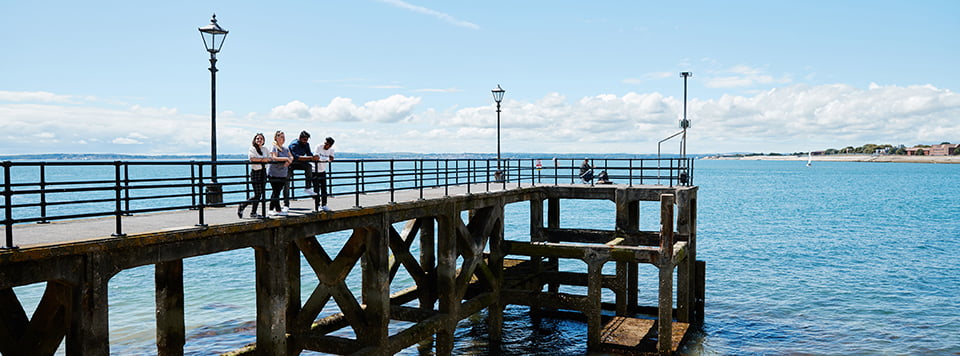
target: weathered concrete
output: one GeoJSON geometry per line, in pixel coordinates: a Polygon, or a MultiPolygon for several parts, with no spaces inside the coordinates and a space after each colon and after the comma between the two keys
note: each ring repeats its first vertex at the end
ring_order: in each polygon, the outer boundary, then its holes
{"type": "MultiPolygon", "coordinates": [[[[318,213],[294,205],[294,216],[263,220],[237,219],[234,207],[204,209],[206,226],[182,225],[198,212],[143,214],[181,227],[134,232],[161,224],[155,221],[136,226],[126,217],[127,237],[108,237],[114,226],[111,218],[30,226],[17,230],[17,239],[61,233],[73,240],[21,242],[21,249],[0,251],[0,354],[15,355],[28,353],[35,344],[54,348],[65,338],[67,355],[105,355],[109,353],[107,283],[117,272],[139,266],[156,264],[157,335],[159,354],[182,355],[183,339],[183,258],[244,248],[254,249],[256,266],[257,346],[246,351],[270,355],[299,353],[304,349],[337,354],[390,354],[433,336],[437,355],[451,355],[457,322],[487,308],[492,348],[501,337],[502,311],[507,304],[529,305],[536,311],[560,308],[580,311],[588,323],[588,347],[597,348],[602,345],[601,288],[611,289],[617,294],[616,315],[625,316],[637,312],[637,263],[653,264],[660,268],[659,334],[673,334],[672,283],[674,265],[687,268],[678,283],[678,305],[685,305],[678,318],[702,319],[702,266],[690,261],[695,254],[695,187],[635,186],[529,186],[485,192],[479,188],[433,189],[435,196],[419,200],[418,190],[385,202],[386,195],[364,197],[365,202],[381,199],[382,204],[353,207],[354,196],[331,199],[332,213],[318,213]],[[560,229],[559,212],[562,199],[605,199],[616,203],[617,225],[614,231],[560,229]],[[529,201],[531,212],[530,241],[504,240],[504,205],[529,201]],[[27,318],[11,287],[47,281],[48,294],[32,317],[27,318]],[[639,201],[661,201],[663,226],[660,232],[639,232],[639,201]],[[309,263],[319,283],[304,304],[300,306],[300,256],[309,263]],[[339,231],[353,231],[351,236],[335,257],[330,257],[316,236],[339,231]],[[390,296],[390,286],[402,265],[416,285],[390,296]],[[559,259],[578,259],[588,264],[585,273],[560,273],[557,268],[559,259]],[[345,283],[348,272],[359,263],[362,273],[361,295],[355,296],[345,283]],[[505,272],[507,255],[528,257],[522,268],[505,272]],[[559,293],[560,285],[588,286],[584,296],[559,293]],[[330,332],[350,326],[358,337],[354,339],[332,336],[330,332]],[[414,326],[390,333],[390,320],[412,321],[414,326]],[[323,317],[319,314],[330,301],[336,304],[341,313],[323,317]],[[601,269],[606,262],[617,263],[616,276],[604,276],[601,269]],[[420,243],[419,261],[409,250],[418,239],[420,243]],[[673,221],[674,207],[680,207],[676,228],[673,221]],[[545,200],[547,204],[547,227],[543,223],[545,200]],[[82,234],[103,231],[99,238],[82,234]],[[392,225],[406,222],[401,232],[392,225]],[[416,299],[418,307],[404,305],[416,299]],[[42,325],[64,325],[58,329],[42,325]]],[[[668,338],[663,338],[658,350],[669,353],[668,338]]]]}

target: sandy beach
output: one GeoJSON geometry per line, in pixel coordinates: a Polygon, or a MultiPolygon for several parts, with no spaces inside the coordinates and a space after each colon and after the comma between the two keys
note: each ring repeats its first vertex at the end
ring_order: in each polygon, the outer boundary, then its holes
{"type": "MultiPolygon", "coordinates": [[[[955,155],[951,156],[917,156],[895,155],[826,155],[824,156],[812,156],[812,161],[835,161],[858,162],[892,162],[915,163],[960,163],[960,156],[955,155]]],[[[809,157],[792,155],[776,156],[756,155],[758,156],[715,156],[705,157],[702,159],[721,160],[758,160],[781,161],[806,161],[809,157]]]]}

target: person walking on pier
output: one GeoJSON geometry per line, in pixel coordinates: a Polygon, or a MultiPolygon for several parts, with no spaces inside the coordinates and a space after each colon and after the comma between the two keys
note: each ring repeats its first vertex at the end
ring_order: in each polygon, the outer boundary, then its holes
{"type": "Polygon", "coordinates": [[[300,170],[304,171],[305,181],[305,186],[303,193],[310,196],[317,195],[310,187],[313,180],[311,163],[317,161],[318,157],[314,155],[311,151],[309,143],[310,134],[306,131],[302,131],[299,135],[299,139],[293,142],[288,146],[294,162],[289,166],[289,177],[291,182],[292,181],[295,170],[300,170]]]}
{"type": "Polygon", "coordinates": [[[288,179],[288,168],[293,161],[290,151],[284,146],[285,140],[285,134],[281,131],[276,131],[273,144],[270,148],[270,154],[274,163],[268,165],[267,170],[267,175],[271,185],[272,191],[269,209],[270,209],[270,215],[277,215],[286,216],[289,206],[289,196],[286,187],[288,179]],[[279,200],[282,191],[285,205],[281,208],[279,200]]]}
{"type": "Polygon", "coordinates": [[[332,162],[334,159],[334,151],[333,147],[335,140],[331,137],[326,137],[324,143],[317,146],[315,151],[320,161],[314,165],[313,182],[314,191],[319,193],[319,195],[321,210],[326,211],[332,210],[327,205],[327,198],[328,196],[326,174],[328,162],[332,162]]]}
{"type": "Polygon", "coordinates": [[[246,206],[252,204],[252,209],[250,213],[250,218],[257,218],[262,217],[257,214],[257,208],[259,204],[264,197],[266,181],[266,173],[263,163],[269,163],[272,159],[270,154],[264,146],[265,138],[262,133],[257,133],[252,140],[252,145],[248,152],[248,158],[251,163],[249,176],[254,194],[248,200],[241,203],[238,208],[238,218],[243,218],[243,212],[246,206]]]}

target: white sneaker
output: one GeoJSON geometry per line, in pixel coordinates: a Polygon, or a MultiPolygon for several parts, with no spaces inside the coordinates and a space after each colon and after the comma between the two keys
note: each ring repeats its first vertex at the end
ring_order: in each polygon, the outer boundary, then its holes
{"type": "Polygon", "coordinates": [[[285,211],[282,211],[276,214],[276,215],[281,216],[288,216],[288,212],[284,210],[285,211]]]}
{"type": "Polygon", "coordinates": [[[280,212],[275,211],[271,210],[266,214],[269,216],[276,216],[280,214],[280,212]]]}
{"type": "Polygon", "coordinates": [[[289,211],[289,207],[284,206],[281,211],[281,212],[283,215],[287,215],[289,211]]]}
{"type": "Polygon", "coordinates": [[[328,207],[328,206],[325,205],[321,207],[321,210],[327,212],[331,211],[333,210],[328,207]]]}
{"type": "Polygon", "coordinates": [[[307,188],[303,190],[303,194],[311,196],[317,195],[312,189],[308,188],[307,188]]]}

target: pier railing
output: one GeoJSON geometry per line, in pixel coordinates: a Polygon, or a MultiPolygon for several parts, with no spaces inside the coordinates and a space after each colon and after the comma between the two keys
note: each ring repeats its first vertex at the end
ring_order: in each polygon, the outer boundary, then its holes
{"type": "MultiPolygon", "coordinates": [[[[3,249],[16,248],[13,237],[15,225],[27,223],[47,223],[58,220],[114,216],[116,224],[113,236],[124,236],[123,217],[142,213],[190,209],[197,211],[198,225],[204,225],[204,208],[245,202],[252,191],[247,175],[250,161],[217,161],[218,177],[210,177],[211,162],[207,161],[92,161],[2,162],[2,198],[0,204],[5,235],[3,249]]],[[[474,189],[489,191],[518,188],[524,185],[597,184],[596,178],[586,184],[579,177],[581,159],[501,159],[498,166],[494,159],[433,159],[339,160],[329,163],[327,171],[328,192],[339,197],[353,195],[355,206],[360,207],[360,195],[375,193],[389,193],[391,202],[395,201],[395,192],[405,190],[419,190],[422,199],[424,190],[442,188],[447,192],[450,187],[465,185],[469,194],[474,189]]],[[[596,176],[604,170],[612,183],[628,185],[693,185],[693,160],[689,158],[637,159],[598,158],[589,160],[596,176]]],[[[291,199],[306,198],[299,191],[306,185],[301,171],[296,171],[288,187],[291,199]]]]}

